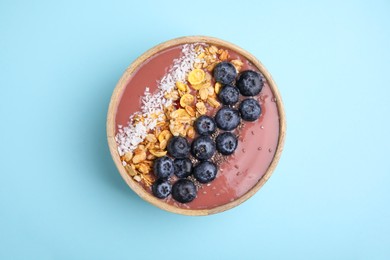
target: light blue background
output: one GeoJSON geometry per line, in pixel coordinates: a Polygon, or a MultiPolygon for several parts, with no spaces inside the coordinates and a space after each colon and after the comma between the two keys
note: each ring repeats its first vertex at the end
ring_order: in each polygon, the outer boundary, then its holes
{"type": "Polygon", "coordinates": [[[390,104],[390,1],[270,1],[259,3],[252,1],[182,1],[157,3],[150,1],[0,1],[0,259],[390,259],[390,168],[389,164],[390,104]],[[140,54],[162,41],[181,36],[200,34],[214,36],[233,42],[251,52],[261,60],[273,75],[283,96],[288,120],[287,138],[283,155],[274,175],[256,195],[240,206],[224,213],[206,217],[186,217],[165,212],[146,203],[133,193],[122,180],[111,159],[106,142],[105,121],[110,96],[123,71],[140,54]]]}

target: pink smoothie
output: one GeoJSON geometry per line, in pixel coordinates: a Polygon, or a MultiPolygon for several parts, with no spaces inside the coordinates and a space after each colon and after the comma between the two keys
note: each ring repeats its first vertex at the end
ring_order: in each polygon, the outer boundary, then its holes
{"type": "MultiPolygon", "coordinates": [[[[266,81],[260,94],[255,98],[260,102],[262,110],[262,114],[258,121],[252,122],[245,122],[239,133],[239,140],[237,149],[233,155],[227,157],[227,160],[221,163],[216,179],[208,184],[204,184],[198,190],[197,198],[191,202],[186,204],[182,204],[173,200],[170,196],[163,200],[167,203],[181,208],[192,209],[211,209],[225,204],[235,200],[243,195],[251,189],[261,178],[267,170],[274,156],[278,141],[279,135],[279,114],[276,102],[270,87],[266,81]]],[[[140,99],[144,92],[146,87],[150,88],[151,93],[157,90],[157,81],[161,79],[168,70],[174,59],[180,57],[181,53],[181,46],[177,46],[163,51],[150,58],[142,64],[129,80],[121,98],[116,114],[116,125],[127,125],[129,116],[141,108],[141,103],[140,99]]],[[[239,58],[245,63],[241,71],[249,69],[259,71],[242,56],[229,49],[229,53],[232,59],[239,58]]],[[[147,191],[151,192],[150,188],[144,187],[147,191]]]]}

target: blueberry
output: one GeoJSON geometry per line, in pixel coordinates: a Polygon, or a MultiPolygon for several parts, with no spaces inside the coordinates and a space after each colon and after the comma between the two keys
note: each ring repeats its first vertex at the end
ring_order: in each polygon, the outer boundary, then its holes
{"type": "Polygon", "coordinates": [[[224,106],[216,113],[215,120],[218,127],[219,128],[226,131],[230,131],[236,128],[240,123],[240,119],[238,110],[224,106]]]}
{"type": "Polygon", "coordinates": [[[160,199],[166,198],[171,192],[172,187],[169,181],[162,179],[158,179],[153,183],[152,187],[152,191],[155,197],[159,198],[160,199]]]}
{"type": "Polygon", "coordinates": [[[219,91],[218,97],[222,104],[227,105],[233,105],[238,102],[239,98],[239,91],[235,86],[229,85],[225,85],[220,92],[219,91]]]}
{"type": "Polygon", "coordinates": [[[233,64],[229,62],[219,62],[215,67],[213,73],[215,80],[223,84],[228,84],[232,83],[235,79],[237,75],[237,74],[236,70],[233,64]]]}
{"type": "Polygon", "coordinates": [[[194,169],[194,176],[198,182],[199,181],[201,183],[206,183],[210,182],[214,180],[217,174],[217,166],[213,163],[209,161],[203,161],[196,165],[194,169]]]}
{"type": "Polygon", "coordinates": [[[175,175],[179,178],[185,178],[191,175],[192,171],[192,164],[191,160],[187,158],[182,158],[184,159],[175,159],[174,162],[174,171],[175,175]]]}
{"type": "Polygon", "coordinates": [[[191,149],[192,154],[198,159],[201,160],[206,160],[210,158],[214,155],[215,151],[216,150],[214,141],[208,136],[199,136],[192,142],[191,149]]]}
{"type": "Polygon", "coordinates": [[[186,158],[190,150],[190,146],[186,138],[179,136],[173,136],[169,141],[167,146],[167,150],[170,155],[175,158],[186,158]]]}
{"type": "Polygon", "coordinates": [[[201,115],[203,116],[198,117],[194,123],[194,126],[197,133],[201,135],[209,135],[213,134],[216,130],[216,125],[214,120],[212,117],[205,115],[201,115]]]}
{"type": "Polygon", "coordinates": [[[260,74],[254,71],[250,70],[246,70],[241,73],[238,78],[237,81],[236,85],[243,96],[254,96],[260,93],[260,92],[263,87],[264,83],[262,78],[260,74]]]}
{"type": "Polygon", "coordinates": [[[196,198],[197,192],[195,184],[190,180],[186,179],[181,179],[179,180],[173,184],[172,191],[172,197],[177,201],[181,203],[187,203],[192,201],[196,198]]]}
{"type": "Polygon", "coordinates": [[[219,134],[216,139],[216,148],[221,154],[225,155],[229,155],[233,154],[237,147],[238,142],[237,138],[233,133],[229,132],[225,132],[220,134],[219,134]]]}
{"type": "Polygon", "coordinates": [[[242,119],[246,121],[254,121],[260,117],[261,113],[261,107],[259,103],[255,99],[249,98],[248,99],[244,99],[240,104],[239,109],[241,116],[242,119]]]}
{"type": "Polygon", "coordinates": [[[154,173],[158,179],[166,179],[170,177],[174,172],[174,167],[172,159],[167,156],[165,156],[155,159],[153,166],[154,173]]]}

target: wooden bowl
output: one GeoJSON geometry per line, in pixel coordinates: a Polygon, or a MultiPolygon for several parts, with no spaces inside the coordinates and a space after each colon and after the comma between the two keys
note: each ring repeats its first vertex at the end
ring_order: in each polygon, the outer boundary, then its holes
{"type": "Polygon", "coordinates": [[[217,38],[202,36],[190,36],[170,40],[160,44],[152,48],[137,58],[126,70],[117,84],[112,95],[107,116],[107,133],[108,143],[112,157],[118,169],[120,174],[130,188],[142,198],[148,202],[160,208],[170,212],[186,215],[198,216],[203,215],[208,215],[218,213],[232,208],[242,203],[255,194],[264,184],[269,178],[273,172],[278,162],[282,152],[285,136],[286,128],[285,115],[282,100],[277,87],[271,76],[264,66],[250,53],[233,44],[217,38]],[[117,145],[115,140],[116,130],[116,123],[115,119],[118,106],[120,99],[128,81],[141,65],[148,59],[161,51],[171,47],[188,43],[196,43],[202,42],[227,48],[236,52],[244,57],[257,68],[264,76],[270,87],[273,94],[277,101],[276,103],[279,116],[279,135],[276,150],[273,158],[268,168],[265,173],[261,178],[250,190],[240,197],[233,201],[220,206],[208,209],[185,209],[170,205],[156,198],[145,190],[142,186],[130,177],[123,166],[117,150],[117,145]]]}

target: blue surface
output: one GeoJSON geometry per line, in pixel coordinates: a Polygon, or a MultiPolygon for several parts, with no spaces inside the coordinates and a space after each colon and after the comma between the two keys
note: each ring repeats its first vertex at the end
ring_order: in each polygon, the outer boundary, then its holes
{"type": "Polygon", "coordinates": [[[184,256],[188,259],[390,259],[390,191],[389,140],[390,89],[390,1],[303,1],[293,2],[271,1],[260,3],[239,1],[236,5],[222,1],[184,1],[155,3],[145,0],[133,4],[129,1],[2,1],[0,5],[0,220],[0,259],[179,259],[184,256]],[[123,71],[140,54],[162,41],[181,36],[199,34],[214,36],[233,42],[256,55],[271,72],[283,96],[288,119],[288,128],[285,149],[279,165],[271,178],[257,194],[244,204],[227,212],[207,217],[186,217],[165,212],[144,202],[130,190],[122,180],[111,159],[106,142],[105,121],[110,96],[123,71]]]}

